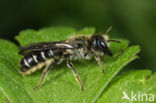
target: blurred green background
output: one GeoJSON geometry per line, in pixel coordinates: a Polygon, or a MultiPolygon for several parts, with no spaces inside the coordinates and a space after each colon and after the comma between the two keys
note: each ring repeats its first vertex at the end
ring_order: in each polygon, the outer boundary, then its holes
{"type": "Polygon", "coordinates": [[[140,54],[139,53],[140,58],[131,63],[127,68],[132,69],[150,69],[156,71],[156,42],[156,0],[0,0],[0,38],[8,39],[16,43],[18,43],[14,40],[14,36],[18,34],[22,30],[30,28],[36,30],[43,27],[52,26],[70,26],[79,29],[86,27],[96,27],[97,32],[105,32],[109,26],[112,26],[113,28],[109,35],[114,38],[123,38],[131,40],[131,45],[136,45],[134,44],[140,45],[142,50],[140,54]]]}

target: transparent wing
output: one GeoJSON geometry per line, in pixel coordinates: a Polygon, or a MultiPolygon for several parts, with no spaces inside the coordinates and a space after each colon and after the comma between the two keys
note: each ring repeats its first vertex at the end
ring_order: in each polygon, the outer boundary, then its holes
{"type": "Polygon", "coordinates": [[[19,53],[20,55],[24,55],[34,51],[38,51],[50,49],[75,49],[76,48],[76,44],[72,43],[70,43],[63,41],[59,41],[61,42],[44,42],[34,43],[27,45],[23,47],[19,47],[19,51],[20,49],[19,53]]]}

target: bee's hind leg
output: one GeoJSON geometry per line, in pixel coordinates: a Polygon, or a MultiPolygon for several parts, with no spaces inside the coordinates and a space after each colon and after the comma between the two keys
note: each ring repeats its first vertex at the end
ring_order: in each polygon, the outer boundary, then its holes
{"type": "Polygon", "coordinates": [[[41,77],[40,80],[34,89],[35,90],[39,88],[45,77],[48,71],[52,68],[55,63],[54,60],[53,62],[46,66],[45,69],[44,69],[41,77]]]}
{"type": "Polygon", "coordinates": [[[67,65],[71,70],[72,68],[75,78],[80,85],[81,86],[81,90],[85,89],[83,87],[83,85],[81,81],[75,68],[73,64],[72,64],[70,59],[68,57],[67,61],[67,65]]]}

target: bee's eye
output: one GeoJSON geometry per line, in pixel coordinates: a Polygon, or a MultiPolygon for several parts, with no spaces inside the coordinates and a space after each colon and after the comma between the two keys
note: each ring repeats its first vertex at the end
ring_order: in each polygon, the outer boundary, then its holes
{"type": "Polygon", "coordinates": [[[105,46],[106,48],[106,45],[103,38],[102,37],[98,35],[93,35],[95,36],[92,36],[91,40],[92,44],[91,45],[93,49],[98,50],[102,50],[105,46]]]}
{"type": "Polygon", "coordinates": [[[106,47],[106,44],[102,41],[100,41],[100,45],[103,47],[106,47]]]}
{"type": "Polygon", "coordinates": [[[93,49],[102,51],[103,49],[107,47],[105,43],[103,42],[105,41],[98,40],[94,40],[92,44],[92,47],[93,49]]]}
{"type": "Polygon", "coordinates": [[[94,50],[99,51],[101,51],[108,54],[108,55],[112,56],[112,54],[107,45],[105,42],[105,41],[102,36],[98,35],[95,35],[91,37],[91,46],[94,50]]]}

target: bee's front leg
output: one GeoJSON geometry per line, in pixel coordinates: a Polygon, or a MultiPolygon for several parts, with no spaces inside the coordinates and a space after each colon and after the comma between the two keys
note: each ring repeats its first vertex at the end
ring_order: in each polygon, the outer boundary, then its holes
{"type": "Polygon", "coordinates": [[[70,59],[68,57],[67,59],[67,66],[71,69],[72,69],[75,77],[77,81],[80,85],[81,86],[81,90],[85,89],[83,87],[83,85],[81,81],[75,68],[74,69],[74,65],[72,64],[70,59]]]}
{"type": "Polygon", "coordinates": [[[101,60],[100,56],[96,55],[96,54],[93,50],[92,53],[93,54],[95,59],[98,63],[100,66],[102,70],[102,73],[104,73],[104,66],[101,60]]]}

